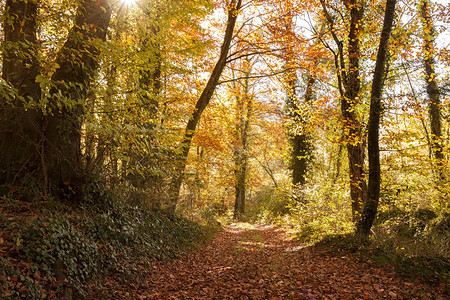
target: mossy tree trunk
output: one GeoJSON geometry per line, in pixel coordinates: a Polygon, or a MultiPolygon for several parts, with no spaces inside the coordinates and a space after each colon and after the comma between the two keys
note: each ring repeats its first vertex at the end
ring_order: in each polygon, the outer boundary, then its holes
{"type": "Polygon", "coordinates": [[[83,181],[82,174],[80,142],[81,143],[81,128],[84,117],[84,102],[91,82],[97,68],[100,51],[100,42],[105,39],[111,16],[111,5],[110,0],[83,0],[79,6],[75,23],[69,34],[65,43],[57,55],[56,60],[57,68],[51,78],[54,86],[50,92],[53,98],[49,99],[51,112],[45,121],[46,133],[45,165],[48,171],[49,185],[54,194],[65,197],[73,195],[59,194],[62,192],[77,193],[79,184],[83,181]]]}
{"type": "MultiPolygon", "coordinates": [[[[306,119],[304,116],[305,112],[302,111],[300,103],[296,96],[295,88],[295,84],[291,83],[288,85],[292,91],[289,94],[289,99],[288,104],[292,110],[291,114],[294,122],[294,128],[299,128],[299,130],[294,130],[294,132],[290,132],[290,140],[292,147],[291,157],[292,181],[293,185],[304,185],[306,182],[306,178],[309,167],[311,165],[313,148],[311,139],[311,135],[307,132],[306,119]]],[[[309,74],[306,79],[306,91],[304,97],[305,104],[310,104],[312,100],[315,78],[309,74]]]]}
{"type": "Polygon", "coordinates": [[[298,95],[297,90],[299,79],[297,74],[299,66],[296,61],[295,44],[294,18],[296,13],[292,1],[286,1],[283,19],[283,28],[282,32],[284,35],[283,41],[285,49],[284,57],[285,65],[285,83],[287,115],[291,123],[288,129],[289,142],[291,147],[289,168],[292,170],[292,181],[293,185],[305,185],[307,172],[312,160],[312,145],[311,136],[305,127],[307,127],[303,103],[310,104],[313,96],[313,90],[315,79],[310,71],[306,79],[306,91],[304,97],[304,102],[298,95]]]}
{"type": "Polygon", "coordinates": [[[38,9],[38,1],[14,0],[6,0],[3,19],[4,40],[3,47],[2,77],[9,86],[4,95],[0,95],[0,184],[13,184],[16,179],[22,177],[25,172],[36,175],[35,173],[40,171],[40,150],[42,138],[41,131],[41,125],[42,113],[39,107],[39,102],[41,95],[41,90],[36,78],[39,73],[39,67],[37,56],[39,46],[36,37],[37,25],[36,21],[38,9]]]}

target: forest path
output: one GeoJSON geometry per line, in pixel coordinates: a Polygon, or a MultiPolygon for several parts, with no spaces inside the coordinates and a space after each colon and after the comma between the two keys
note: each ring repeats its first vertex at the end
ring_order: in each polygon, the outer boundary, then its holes
{"type": "Polygon", "coordinates": [[[153,266],[153,272],[132,289],[128,289],[120,298],[137,299],[446,299],[430,286],[410,282],[388,271],[359,262],[351,257],[327,253],[313,247],[304,247],[289,239],[285,229],[273,226],[251,225],[245,227],[232,225],[217,235],[215,239],[203,248],[180,259],[159,263],[153,266]]]}

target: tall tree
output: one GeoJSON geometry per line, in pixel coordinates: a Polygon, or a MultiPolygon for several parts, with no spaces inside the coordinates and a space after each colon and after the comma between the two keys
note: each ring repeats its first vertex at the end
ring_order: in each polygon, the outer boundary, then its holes
{"type": "Polygon", "coordinates": [[[336,33],[335,23],[334,19],[329,12],[325,0],[321,0],[322,7],[329,26],[329,30],[337,47],[337,50],[332,50],[337,71],[338,87],[341,100],[341,110],[343,121],[343,126],[349,166],[350,186],[353,220],[356,221],[360,217],[367,192],[367,186],[364,169],[365,151],[365,138],[363,125],[355,109],[360,102],[361,97],[360,61],[361,54],[360,45],[360,40],[363,29],[363,17],[364,3],[358,0],[342,0],[350,15],[350,23],[347,41],[348,44],[346,48],[343,42],[336,33]],[[347,55],[343,54],[347,47],[347,55]]]}
{"type": "Polygon", "coordinates": [[[111,0],[83,0],[80,4],[74,26],[70,31],[65,43],[57,55],[56,62],[57,68],[52,77],[53,86],[50,92],[52,97],[49,101],[51,110],[45,125],[46,129],[45,133],[46,141],[44,163],[47,170],[49,185],[57,194],[60,190],[65,191],[74,190],[81,179],[81,161],[80,157],[81,127],[84,117],[84,102],[90,85],[98,65],[100,50],[99,42],[105,39],[111,16],[111,0]]]}
{"type": "Polygon", "coordinates": [[[443,162],[444,158],[442,136],[441,106],[440,93],[436,79],[436,75],[434,67],[435,63],[435,52],[434,41],[435,33],[429,9],[430,4],[428,0],[421,0],[419,4],[420,15],[423,28],[423,37],[424,39],[423,46],[426,88],[429,99],[429,115],[431,131],[431,140],[433,153],[436,160],[436,165],[438,169],[439,178],[438,182],[444,180],[443,162]]]}
{"type": "Polygon", "coordinates": [[[383,82],[385,75],[386,58],[389,50],[389,41],[393,26],[394,21],[396,0],[387,0],[386,3],[383,28],[381,34],[379,46],[372,84],[369,120],[368,129],[368,145],[369,167],[368,195],[367,200],[364,204],[364,208],[360,219],[357,224],[356,231],[357,236],[366,237],[368,236],[377,212],[380,193],[381,172],[380,167],[379,132],[382,104],[381,99],[383,86],[383,82]]]}
{"type": "Polygon", "coordinates": [[[219,58],[213,70],[205,87],[196,104],[193,112],[189,119],[185,129],[184,137],[182,139],[179,149],[180,153],[176,163],[175,172],[171,185],[169,195],[170,199],[168,204],[167,211],[171,213],[175,212],[176,207],[179,196],[181,186],[184,176],[184,171],[191,146],[193,137],[198,123],[204,110],[208,105],[219,82],[220,77],[224,68],[227,63],[230,46],[233,39],[234,30],[237,18],[242,5],[242,0],[231,0],[227,2],[227,8],[228,12],[227,23],[219,58]]]}
{"type": "MultiPolygon", "coordinates": [[[[306,176],[312,157],[312,147],[311,137],[306,128],[306,124],[305,113],[302,106],[301,98],[298,94],[297,89],[299,83],[299,79],[297,74],[299,67],[296,61],[294,36],[295,37],[294,21],[295,13],[292,1],[286,1],[286,6],[284,14],[282,18],[284,25],[285,58],[284,56],[286,70],[285,79],[285,84],[286,88],[288,113],[292,119],[293,125],[290,131],[291,153],[291,162],[290,167],[292,170],[292,181],[294,185],[300,184],[302,185],[306,183],[306,176]]],[[[311,73],[307,75],[306,84],[306,90],[303,101],[309,105],[312,99],[315,80],[311,73]]]]}
{"type": "Polygon", "coordinates": [[[234,82],[234,93],[236,93],[236,123],[235,127],[236,143],[234,151],[235,171],[235,195],[234,218],[237,219],[241,218],[245,214],[246,194],[246,181],[248,176],[249,142],[248,138],[250,127],[250,121],[253,111],[253,96],[250,92],[249,79],[252,66],[251,58],[247,57],[244,61],[244,77],[243,82],[234,82]],[[236,84],[241,84],[243,87],[237,87],[236,84]]]}
{"type": "Polygon", "coordinates": [[[41,90],[36,78],[39,73],[39,66],[37,58],[39,47],[36,36],[37,26],[36,21],[39,1],[21,0],[7,0],[4,9],[3,24],[4,34],[2,72],[2,77],[10,87],[0,97],[0,184],[11,183],[19,176],[23,176],[24,172],[34,173],[38,170],[40,163],[41,120],[42,114],[38,105],[41,95],[41,90]]]}
{"type": "Polygon", "coordinates": [[[146,20],[139,28],[139,47],[140,54],[143,58],[139,67],[136,101],[136,109],[145,112],[145,117],[139,118],[138,125],[142,132],[141,138],[136,143],[137,149],[132,149],[126,154],[130,157],[127,163],[128,173],[127,177],[135,187],[143,189],[143,187],[153,191],[151,193],[156,195],[155,190],[163,179],[152,171],[152,165],[158,165],[158,160],[163,160],[156,146],[154,132],[159,104],[159,97],[161,90],[162,61],[161,44],[161,38],[163,34],[161,31],[161,19],[162,1],[153,1],[141,6],[146,16],[146,20]]]}

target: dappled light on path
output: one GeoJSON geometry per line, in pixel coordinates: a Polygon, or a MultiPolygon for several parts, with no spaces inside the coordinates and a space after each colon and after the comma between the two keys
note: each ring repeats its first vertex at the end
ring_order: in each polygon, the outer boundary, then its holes
{"type": "Polygon", "coordinates": [[[117,297],[133,299],[414,299],[426,298],[445,299],[430,287],[416,282],[409,282],[391,272],[362,263],[348,255],[329,254],[315,247],[301,245],[289,238],[285,229],[271,226],[247,225],[235,224],[229,226],[210,243],[198,251],[178,260],[155,264],[150,275],[140,280],[133,290],[126,289],[116,290],[117,297]]]}

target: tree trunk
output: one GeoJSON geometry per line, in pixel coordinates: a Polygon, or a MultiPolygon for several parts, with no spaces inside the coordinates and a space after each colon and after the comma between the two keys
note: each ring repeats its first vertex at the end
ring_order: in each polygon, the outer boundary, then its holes
{"type": "Polygon", "coordinates": [[[330,27],[331,34],[339,50],[333,53],[335,60],[335,65],[337,69],[338,85],[341,98],[341,109],[343,121],[343,127],[349,165],[349,170],[352,213],[353,221],[357,221],[361,215],[363,204],[366,200],[367,190],[364,168],[365,162],[365,139],[363,127],[359,120],[355,110],[357,104],[360,103],[360,91],[361,85],[359,77],[360,43],[360,36],[362,29],[363,8],[358,0],[342,0],[350,13],[350,28],[348,38],[348,50],[347,59],[344,58],[344,48],[343,43],[335,33],[334,20],[328,12],[326,6],[325,1],[321,0],[322,7],[330,27]],[[348,67],[345,65],[348,60],[348,67]]]}
{"type": "MultiPolygon", "coordinates": [[[[296,97],[293,97],[292,101],[293,115],[293,119],[296,125],[302,127],[300,132],[291,133],[292,153],[291,163],[292,173],[292,181],[294,185],[298,184],[303,185],[306,183],[306,177],[309,165],[311,164],[313,147],[310,134],[306,130],[306,121],[302,114],[300,106],[296,97]]],[[[314,77],[311,75],[307,75],[307,85],[304,100],[306,104],[310,104],[313,96],[313,89],[315,81],[314,77]]],[[[295,93],[295,85],[293,88],[295,93]]]]}
{"type": "Polygon", "coordinates": [[[392,30],[395,13],[396,0],[387,0],[386,4],[384,22],[380,40],[372,85],[368,131],[369,174],[368,193],[367,201],[364,204],[363,214],[357,224],[356,231],[356,235],[363,238],[367,238],[368,236],[377,212],[379,199],[381,178],[380,163],[379,138],[379,131],[381,111],[381,99],[385,69],[386,59],[388,52],[389,41],[392,30]]]}
{"type": "Polygon", "coordinates": [[[444,158],[441,125],[441,107],[440,94],[436,79],[436,74],[434,69],[435,59],[434,36],[435,34],[429,10],[429,0],[421,0],[420,5],[419,3],[420,9],[421,19],[423,27],[424,43],[424,64],[426,76],[425,75],[427,92],[429,99],[429,115],[431,131],[432,148],[438,171],[438,184],[441,185],[444,178],[443,162],[444,158]]]}
{"type": "MultiPolygon", "coordinates": [[[[249,152],[248,134],[250,127],[250,121],[253,111],[253,100],[252,95],[249,94],[249,83],[250,69],[245,74],[244,84],[242,94],[236,96],[237,103],[236,128],[235,168],[235,192],[236,190],[235,202],[234,219],[240,219],[245,213],[246,189],[246,184],[248,164],[248,150],[249,152]]],[[[246,65],[250,65],[249,61],[246,65]]]]}
{"type": "Polygon", "coordinates": [[[366,200],[367,188],[364,169],[365,161],[365,138],[363,132],[363,128],[354,110],[359,100],[361,84],[359,77],[360,43],[360,35],[362,31],[362,26],[363,8],[359,6],[356,0],[351,0],[347,5],[350,12],[351,20],[348,38],[348,68],[344,77],[345,93],[341,100],[341,108],[344,124],[344,133],[346,137],[349,166],[350,188],[352,203],[352,211],[353,221],[357,221],[361,215],[363,204],[366,200]]]}
{"type": "Polygon", "coordinates": [[[57,56],[56,61],[58,67],[52,77],[55,86],[51,91],[52,99],[49,99],[51,111],[46,121],[46,140],[45,163],[47,164],[49,183],[53,193],[57,196],[66,197],[77,193],[78,185],[82,180],[81,175],[81,153],[80,149],[81,133],[81,127],[84,116],[84,102],[90,83],[98,65],[98,59],[100,52],[98,45],[99,41],[104,40],[111,16],[111,6],[109,0],[83,0],[80,5],[74,25],[69,34],[67,40],[57,56]],[[71,195],[67,195],[69,191],[71,195]]]}
{"type": "MultiPolygon", "coordinates": [[[[163,158],[160,149],[157,148],[154,139],[154,132],[159,104],[158,98],[161,91],[162,56],[160,43],[161,33],[158,24],[160,22],[159,9],[160,2],[157,3],[154,9],[148,9],[152,21],[152,25],[147,26],[142,30],[141,45],[141,51],[147,54],[147,61],[143,67],[139,70],[139,91],[137,94],[139,114],[145,117],[137,121],[137,125],[143,128],[147,129],[147,133],[140,138],[137,148],[130,149],[128,165],[130,172],[127,176],[133,186],[141,189],[150,188],[155,196],[163,183],[163,179],[161,175],[155,175],[152,166],[158,166],[163,158]],[[148,149],[142,149],[142,145],[148,145],[148,149]]],[[[152,197],[154,201],[159,201],[156,197],[152,197]]]]}
{"type": "Polygon", "coordinates": [[[34,173],[40,167],[40,150],[42,113],[38,105],[41,95],[40,84],[35,80],[39,72],[39,65],[37,59],[38,44],[36,37],[37,26],[36,21],[38,8],[37,1],[15,0],[7,0],[5,5],[3,26],[4,32],[3,63],[2,77],[14,91],[8,95],[1,95],[0,102],[0,185],[7,183],[12,184],[16,178],[22,177],[25,172],[34,173]]]}
{"type": "Polygon", "coordinates": [[[220,56],[205,87],[196,104],[194,112],[192,113],[186,126],[185,133],[180,145],[180,152],[179,157],[176,161],[173,179],[170,186],[168,207],[165,209],[170,213],[174,213],[176,208],[184,175],[184,169],[185,169],[189,152],[194,134],[202,113],[209,103],[217,86],[223,70],[227,62],[228,55],[238,14],[242,4],[242,0],[231,0],[228,6],[228,20],[224,38],[221,48],[220,56]]]}
{"type": "Polygon", "coordinates": [[[236,180],[235,187],[235,197],[234,214],[234,218],[238,220],[242,218],[245,213],[246,188],[247,166],[248,160],[246,155],[241,153],[240,155],[236,153],[235,157],[236,161],[235,162],[236,166],[235,175],[236,180]]]}
{"type": "MultiPolygon", "coordinates": [[[[297,89],[298,78],[297,74],[298,66],[295,59],[293,36],[295,36],[294,27],[294,21],[295,11],[291,0],[285,3],[284,22],[284,41],[285,45],[282,45],[286,48],[285,55],[285,70],[286,92],[287,96],[286,105],[288,109],[287,113],[291,120],[292,124],[288,130],[289,139],[291,146],[290,165],[289,167],[292,171],[292,181],[293,185],[301,184],[302,185],[306,183],[306,175],[311,161],[312,147],[310,134],[305,130],[306,126],[306,122],[300,98],[297,94],[297,89]]],[[[304,102],[309,105],[313,96],[313,88],[315,81],[313,75],[308,73],[306,83],[306,91],[304,97],[304,102]]]]}

